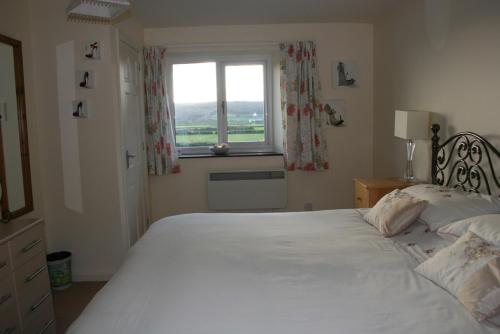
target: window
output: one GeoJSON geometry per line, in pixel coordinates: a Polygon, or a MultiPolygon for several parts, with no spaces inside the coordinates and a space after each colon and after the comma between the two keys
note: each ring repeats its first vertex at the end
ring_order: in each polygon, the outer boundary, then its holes
{"type": "Polygon", "coordinates": [[[266,55],[250,56],[209,56],[201,57],[171,56],[170,70],[171,76],[169,84],[172,104],[175,117],[175,129],[176,145],[179,150],[180,154],[202,154],[209,153],[209,147],[215,144],[225,142],[230,144],[232,152],[268,152],[272,150],[272,118],[270,110],[272,94],[271,57],[266,55]]]}

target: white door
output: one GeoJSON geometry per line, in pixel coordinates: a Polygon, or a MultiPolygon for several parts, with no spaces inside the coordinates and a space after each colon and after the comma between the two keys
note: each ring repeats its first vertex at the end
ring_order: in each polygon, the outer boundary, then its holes
{"type": "Polygon", "coordinates": [[[125,206],[127,227],[129,246],[132,246],[145,231],[146,214],[145,205],[145,169],[143,143],[143,109],[141,105],[141,100],[140,89],[142,80],[141,77],[139,52],[124,41],[120,40],[119,52],[120,66],[121,110],[122,121],[123,159],[125,174],[125,206]]]}

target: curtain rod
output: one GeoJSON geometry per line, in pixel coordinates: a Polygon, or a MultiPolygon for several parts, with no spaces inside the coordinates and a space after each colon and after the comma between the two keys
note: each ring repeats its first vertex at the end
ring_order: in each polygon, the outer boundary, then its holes
{"type": "Polygon", "coordinates": [[[186,44],[182,43],[160,44],[167,48],[177,49],[188,48],[197,48],[226,47],[271,47],[273,46],[278,47],[282,42],[236,42],[233,43],[229,42],[224,43],[194,43],[186,44]]]}

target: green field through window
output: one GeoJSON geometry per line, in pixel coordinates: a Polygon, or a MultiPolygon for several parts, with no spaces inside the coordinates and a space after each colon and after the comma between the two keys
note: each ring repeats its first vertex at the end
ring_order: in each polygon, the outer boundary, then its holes
{"type": "MultiPolygon", "coordinates": [[[[216,102],[206,102],[208,103],[186,104],[176,104],[176,143],[178,147],[189,147],[210,146],[218,143],[217,118],[216,102]]],[[[228,115],[228,134],[229,142],[265,142],[265,137],[264,122],[263,118],[255,115],[263,115],[263,107],[262,103],[250,101],[252,102],[229,102],[228,104],[231,108],[231,114],[228,115]]]]}

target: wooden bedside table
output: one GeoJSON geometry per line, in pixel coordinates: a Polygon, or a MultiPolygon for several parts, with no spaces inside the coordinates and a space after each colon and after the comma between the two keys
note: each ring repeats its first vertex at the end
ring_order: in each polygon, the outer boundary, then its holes
{"type": "Polygon", "coordinates": [[[402,189],[417,183],[407,182],[398,178],[354,178],[354,204],[355,208],[370,208],[374,206],[380,198],[381,198],[386,194],[396,189],[402,189]]]}

